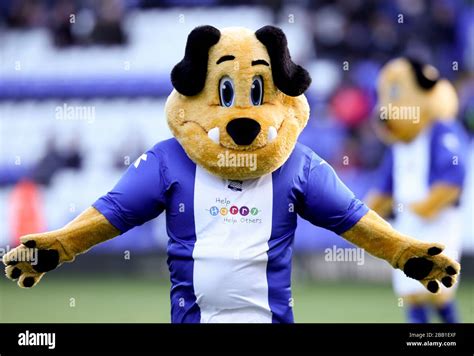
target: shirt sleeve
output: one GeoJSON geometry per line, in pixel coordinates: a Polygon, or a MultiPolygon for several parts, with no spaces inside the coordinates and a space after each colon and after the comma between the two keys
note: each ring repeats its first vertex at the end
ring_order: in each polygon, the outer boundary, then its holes
{"type": "Polygon", "coordinates": [[[438,125],[434,130],[431,143],[431,155],[429,184],[432,185],[436,183],[445,183],[456,186],[462,187],[465,176],[465,163],[464,150],[462,138],[454,129],[447,125],[438,125]]]}
{"type": "Polygon", "coordinates": [[[315,154],[313,154],[304,186],[303,201],[300,206],[299,215],[313,224],[332,231],[338,234],[342,234],[353,226],[369,211],[368,207],[356,197],[339,178],[331,166],[315,154]]]}
{"type": "Polygon", "coordinates": [[[123,233],[156,217],[165,209],[165,199],[166,183],[163,174],[162,159],[153,150],[149,150],[137,159],[127,170],[112,190],[97,200],[92,206],[104,215],[111,224],[123,233]]]}
{"type": "Polygon", "coordinates": [[[382,161],[378,168],[376,169],[373,189],[380,193],[388,195],[393,195],[393,151],[389,146],[385,151],[382,161]]]}

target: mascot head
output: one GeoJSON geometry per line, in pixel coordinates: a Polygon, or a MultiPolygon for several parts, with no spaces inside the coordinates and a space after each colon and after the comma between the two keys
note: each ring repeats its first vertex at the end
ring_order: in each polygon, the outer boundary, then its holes
{"type": "Polygon", "coordinates": [[[379,125],[377,125],[377,131],[385,142],[410,142],[416,137],[435,120],[454,120],[458,109],[458,100],[455,90],[449,81],[440,78],[437,68],[410,58],[398,58],[388,62],[382,69],[378,81],[378,96],[380,115],[379,125]]]}
{"type": "Polygon", "coordinates": [[[174,89],[168,98],[165,111],[170,129],[191,160],[215,175],[228,179],[242,180],[256,178],[275,171],[285,162],[293,150],[298,136],[306,124],[309,116],[309,106],[303,94],[312,81],[306,70],[293,62],[288,50],[286,37],[278,27],[266,26],[255,32],[244,28],[226,28],[221,31],[211,26],[203,26],[194,29],[188,36],[184,57],[172,70],[171,79],[174,89]]]}

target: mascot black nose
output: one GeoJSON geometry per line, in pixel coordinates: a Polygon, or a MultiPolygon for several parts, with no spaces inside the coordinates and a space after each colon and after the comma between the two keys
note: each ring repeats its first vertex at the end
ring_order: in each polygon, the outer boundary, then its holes
{"type": "Polygon", "coordinates": [[[252,119],[248,118],[236,118],[231,121],[227,124],[226,129],[227,133],[231,136],[234,142],[238,145],[250,145],[254,140],[259,133],[261,128],[260,124],[256,121],[252,119]]]}

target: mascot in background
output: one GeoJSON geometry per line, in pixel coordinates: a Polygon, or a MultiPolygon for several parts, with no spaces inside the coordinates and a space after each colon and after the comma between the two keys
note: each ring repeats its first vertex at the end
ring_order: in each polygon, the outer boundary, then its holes
{"type": "MultiPolygon", "coordinates": [[[[422,240],[429,239],[446,245],[445,254],[459,261],[462,229],[459,201],[465,173],[466,137],[461,126],[456,120],[458,105],[457,95],[453,87],[447,80],[439,78],[438,71],[433,67],[410,58],[398,58],[387,63],[381,70],[378,86],[379,107],[382,112],[377,130],[384,141],[390,145],[380,168],[379,183],[368,199],[368,205],[383,217],[388,217],[392,212],[393,206],[396,214],[395,226],[400,232],[422,240]]],[[[428,306],[434,306],[442,320],[447,323],[458,322],[454,299],[455,288],[449,289],[442,287],[440,293],[434,294],[428,293],[413,280],[408,278],[399,271],[393,271],[393,284],[395,291],[408,304],[407,313],[408,321],[420,323],[428,322],[428,306]]]]}
{"type": "Polygon", "coordinates": [[[298,215],[317,225],[333,231],[416,279],[432,293],[438,292],[441,283],[449,287],[453,285],[460,270],[459,264],[442,253],[443,244],[423,242],[397,232],[375,212],[370,210],[340,181],[332,168],[310,149],[296,142],[309,117],[309,108],[304,93],[311,81],[307,71],[292,61],[284,33],[276,27],[266,26],[255,32],[244,28],[228,28],[221,31],[211,26],[195,28],[189,35],[183,59],[172,69],[171,78],[174,89],[166,103],[166,116],[174,138],[158,143],[134,162],[113,189],[61,230],[21,237],[22,244],[4,257],[7,276],[23,287],[33,287],[49,271],[100,243],[154,218],[165,211],[169,240],[167,253],[171,282],[171,322],[258,322],[293,322],[290,281],[293,239],[298,215]],[[38,263],[34,265],[27,260],[20,261],[15,257],[30,254],[38,250],[38,263]]]}

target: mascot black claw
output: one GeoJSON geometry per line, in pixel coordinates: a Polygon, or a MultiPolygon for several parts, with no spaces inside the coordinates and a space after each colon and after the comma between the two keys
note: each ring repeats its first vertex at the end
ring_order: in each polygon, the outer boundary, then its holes
{"type": "Polygon", "coordinates": [[[308,72],[291,59],[284,33],[276,27],[266,26],[255,32],[242,28],[217,29],[208,25],[194,29],[189,35],[183,59],[172,69],[171,78],[174,88],[166,103],[166,115],[174,138],[158,143],[132,164],[115,187],[64,228],[51,232],[21,237],[23,244],[4,257],[7,277],[17,280],[20,287],[33,287],[51,268],[74,260],[75,256],[102,242],[156,217],[165,211],[169,238],[168,249],[171,284],[172,322],[293,322],[290,282],[293,239],[298,215],[317,225],[335,232],[414,278],[434,293],[448,277],[453,284],[460,269],[459,264],[442,254],[443,246],[419,241],[399,233],[365,205],[340,181],[331,167],[310,149],[296,142],[309,117],[309,109],[304,93],[311,82],[308,72]],[[17,252],[31,253],[38,248],[41,269],[26,261],[16,261],[17,252]]]}

